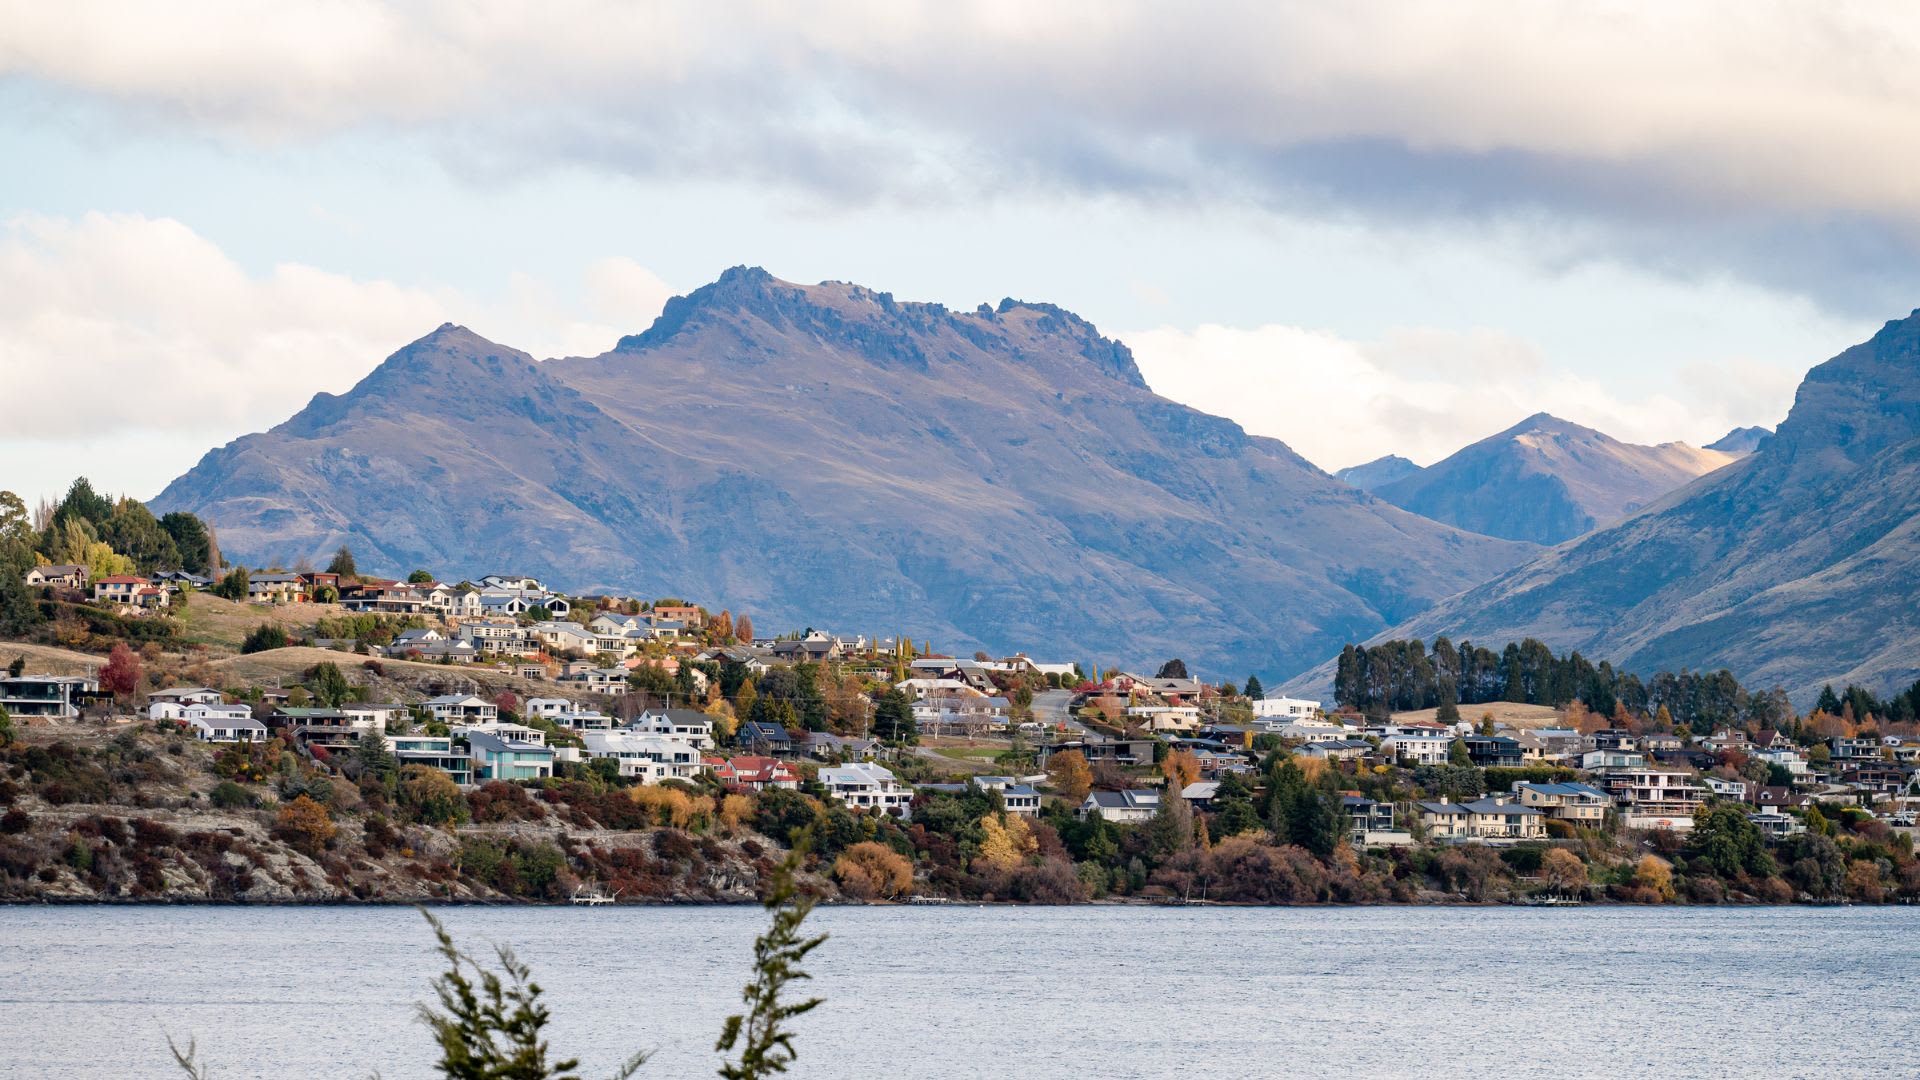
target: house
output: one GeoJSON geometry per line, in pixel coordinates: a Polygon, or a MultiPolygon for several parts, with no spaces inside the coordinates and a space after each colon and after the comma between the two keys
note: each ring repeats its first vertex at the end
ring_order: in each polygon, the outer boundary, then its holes
{"type": "Polygon", "coordinates": [[[730,789],[759,791],[770,789],[798,789],[800,776],[787,763],[773,757],[747,755],[731,758],[709,757],[703,759],[703,764],[714,772],[715,778],[730,789]]]}
{"type": "Polygon", "coordinates": [[[924,697],[914,702],[911,707],[916,726],[929,733],[937,733],[946,728],[972,732],[983,732],[1004,727],[1007,721],[1010,704],[1004,697],[992,697],[969,691],[963,694],[924,697]]]}
{"type": "Polygon", "coordinates": [[[1576,827],[1598,828],[1603,825],[1606,813],[1614,804],[1614,798],[1606,792],[1583,783],[1543,783],[1522,781],[1514,785],[1514,793],[1522,804],[1542,810],[1550,819],[1564,821],[1576,827]]]}
{"type": "Polygon", "coordinates": [[[88,582],[88,568],[82,565],[63,564],[36,567],[25,573],[24,584],[28,587],[57,587],[75,589],[86,589],[88,582]]]}
{"type": "Polygon", "coordinates": [[[1253,701],[1253,712],[1256,717],[1267,717],[1293,721],[1311,719],[1319,714],[1321,707],[1321,701],[1302,699],[1296,699],[1284,696],[1267,696],[1253,701]]]}
{"type": "Polygon", "coordinates": [[[1091,791],[1075,813],[1082,819],[1095,815],[1109,822],[1127,824],[1144,822],[1153,818],[1158,811],[1161,794],[1157,789],[1129,789],[1120,791],[1091,791]]]}
{"type": "Polygon", "coordinates": [[[973,778],[973,783],[984,790],[1000,792],[1006,812],[1025,817],[1037,817],[1041,807],[1041,795],[1036,789],[1019,783],[1012,776],[980,775],[973,778]]]}
{"type": "Polygon", "coordinates": [[[1453,803],[1449,801],[1416,803],[1415,807],[1432,838],[1457,842],[1470,840],[1499,842],[1545,838],[1545,815],[1540,809],[1525,805],[1502,793],[1466,803],[1453,803]]]}
{"type": "Polygon", "coordinates": [[[705,626],[705,613],[701,608],[691,605],[656,605],[652,612],[656,619],[676,621],[689,628],[698,629],[705,626]]]}
{"type": "Polygon", "coordinates": [[[629,689],[629,671],[620,667],[605,668],[589,667],[559,676],[555,681],[571,689],[608,696],[623,696],[629,689]]]}
{"type": "MultiPolygon", "coordinates": [[[[1683,739],[1678,735],[1667,733],[1650,733],[1641,736],[1639,742],[1640,749],[1650,754],[1657,752],[1677,752],[1683,750],[1685,744],[1683,739]]],[[[1738,745],[1730,742],[1716,747],[1716,749],[1732,746],[1739,747],[1745,744],[1745,734],[1740,732],[1738,745]]]]}
{"type": "Polygon", "coordinates": [[[156,571],[152,576],[152,580],[156,586],[175,593],[184,589],[203,590],[209,588],[215,582],[208,577],[181,570],[156,571]]]}
{"type": "Polygon", "coordinates": [[[1056,743],[1040,748],[1043,758],[1052,754],[1072,750],[1080,751],[1089,763],[1105,761],[1124,766],[1152,764],[1154,760],[1154,747],[1157,740],[1145,737],[1109,737],[1096,732],[1088,732],[1076,740],[1056,743]]]}
{"type": "Polygon", "coordinates": [[[806,638],[776,642],[771,649],[774,660],[786,663],[826,663],[840,660],[845,655],[839,640],[822,636],[814,636],[806,638]]]}
{"type": "Polygon", "coordinates": [[[1411,831],[1396,826],[1394,804],[1377,801],[1352,793],[1342,795],[1342,809],[1348,819],[1350,842],[1357,847],[1396,847],[1413,845],[1414,841],[1411,831]]]}
{"type": "Polygon", "coordinates": [[[735,736],[736,744],[757,754],[790,754],[794,745],[785,729],[779,725],[761,722],[748,721],[740,724],[735,736]]]}
{"type": "Polygon", "coordinates": [[[509,781],[537,779],[552,776],[555,753],[547,747],[523,742],[515,742],[478,730],[469,730],[464,735],[474,767],[473,772],[476,781],[501,780],[509,781]]]}
{"type": "Polygon", "coordinates": [[[505,721],[494,720],[453,726],[450,733],[456,738],[472,732],[487,734],[510,741],[540,746],[547,746],[547,735],[544,730],[526,725],[505,721]]]}
{"type": "Polygon", "coordinates": [[[1194,781],[1181,789],[1181,796],[1196,809],[1211,809],[1213,801],[1217,796],[1220,785],[1219,781],[1194,781]]]}
{"type": "Polygon", "coordinates": [[[1632,768],[1643,767],[1646,763],[1646,756],[1636,751],[1613,749],[1598,749],[1582,753],[1578,759],[1578,767],[1584,771],[1592,772],[1609,769],[1632,768]]]}
{"type": "Polygon", "coordinates": [[[1359,740],[1342,739],[1306,743],[1298,749],[1302,757],[1347,761],[1357,760],[1374,750],[1372,744],[1359,740]]]}
{"type": "Polygon", "coordinates": [[[1494,767],[1517,768],[1524,766],[1525,762],[1524,754],[1519,743],[1511,737],[1495,735],[1468,735],[1463,738],[1471,763],[1477,767],[1494,767]]]}
{"type": "Polygon", "coordinates": [[[290,603],[308,599],[305,581],[297,574],[265,572],[249,574],[247,600],[252,603],[266,603],[275,604],[290,603]]]}
{"type": "Polygon", "coordinates": [[[356,612],[403,615],[420,614],[427,610],[427,598],[412,586],[400,582],[382,583],[370,582],[344,587],[339,603],[346,610],[356,612]]]}
{"type": "Polygon", "coordinates": [[[472,695],[445,695],[429,699],[423,706],[435,720],[446,724],[479,723],[491,722],[498,720],[498,709],[494,704],[472,695]]]}
{"type": "Polygon", "coordinates": [[[512,656],[530,656],[539,650],[530,630],[520,627],[516,621],[506,618],[477,618],[464,620],[456,631],[460,638],[469,642],[479,653],[512,656]]]}
{"type": "Polygon", "coordinates": [[[853,809],[869,809],[901,817],[907,817],[913,793],[909,788],[899,783],[891,771],[873,762],[855,762],[843,765],[823,767],[819,772],[818,780],[827,790],[830,797],[853,809]]]}
{"type": "Polygon", "coordinates": [[[1882,756],[1880,744],[1875,738],[1859,738],[1833,737],[1829,742],[1831,760],[1836,764],[1881,760],[1882,756]]]}
{"type": "Polygon", "coordinates": [[[843,760],[870,760],[885,755],[884,745],[878,739],[841,736],[823,732],[810,733],[806,751],[810,756],[824,760],[837,757],[843,760]]]}
{"type": "Polygon", "coordinates": [[[1753,751],[1752,757],[1771,766],[1778,766],[1784,769],[1794,778],[1803,778],[1810,774],[1809,761],[1790,743],[1783,746],[1770,747],[1753,751]]]}
{"type": "Polygon", "coordinates": [[[1191,705],[1157,704],[1130,705],[1125,710],[1127,716],[1151,731],[1191,731],[1198,727],[1201,719],[1199,708],[1191,705]]]}
{"type": "Polygon", "coordinates": [[[689,742],[630,731],[586,732],[582,737],[587,755],[592,758],[610,758],[618,762],[619,775],[638,778],[644,783],[651,784],[670,779],[693,781],[703,768],[699,749],[689,742]]]}
{"type": "Polygon", "coordinates": [[[629,725],[629,729],[637,733],[653,735],[691,744],[701,749],[712,749],[714,745],[712,734],[712,718],[700,711],[688,709],[657,709],[649,708],[642,711],[629,725]]]}
{"type": "Polygon", "coordinates": [[[1764,806],[1748,814],[1748,820],[1760,828],[1765,835],[1776,840],[1806,832],[1806,826],[1800,818],[1786,813],[1777,806],[1764,806]]]}
{"type": "Polygon", "coordinates": [[[151,581],[144,577],[128,575],[116,575],[99,579],[93,583],[93,599],[97,602],[128,606],[139,606],[137,597],[142,591],[153,587],[151,581]]]}
{"type": "Polygon", "coordinates": [[[78,716],[83,698],[100,694],[98,677],[85,676],[21,675],[0,677],[0,707],[13,717],[44,717],[73,718],[78,716]]]}
{"type": "Polygon", "coordinates": [[[1758,786],[1747,780],[1732,780],[1711,776],[1702,776],[1701,782],[1710,794],[1718,798],[1744,802],[1752,802],[1754,792],[1758,786]]]}
{"type": "Polygon", "coordinates": [[[1599,777],[1599,786],[1613,796],[1621,809],[1621,822],[1626,828],[1691,830],[1695,810],[1704,802],[1705,788],[1693,783],[1691,770],[1648,766],[1604,770],[1599,777]]]}
{"type": "Polygon", "coordinates": [[[1390,735],[1383,739],[1379,747],[1381,754],[1406,765],[1443,765],[1448,763],[1452,737],[1435,734],[1409,734],[1403,733],[1390,735]]]}
{"type": "Polygon", "coordinates": [[[161,690],[148,694],[150,719],[179,719],[185,707],[194,704],[218,705],[224,702],[224,696],[220,691],[205,687],[180,687],[161,690]]]}
{"type": "Polygon", "coordinates": [[[391,737],[391,750],[402,766],[417,765],[439,769],[445,772],[459,785],[467,786],[473,783],[473,759],[455,748],[451,737],[409,734],[391,737]]]}
{"type": "Polygon", "coordinates": [[[269,733],[265,725],[252,717],[250,708],[245,705],[232,705],[196,703],[185,707],[179,721],[190,728],[197,739],[207,742],[235,743],[261,741],[267,739],[269,733]]]}

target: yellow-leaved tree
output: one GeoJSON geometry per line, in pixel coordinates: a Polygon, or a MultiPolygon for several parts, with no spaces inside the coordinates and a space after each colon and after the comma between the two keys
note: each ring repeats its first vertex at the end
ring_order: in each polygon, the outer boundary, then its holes
{"type": "Polygon", "coordinates": [[[988,814],[979,821],[984,835],[979,851],[978,859],[997,869],[1009,869],[1019,865],[1038,851],[1038,841],[1023,818],[1013,815],[988,814]]]}

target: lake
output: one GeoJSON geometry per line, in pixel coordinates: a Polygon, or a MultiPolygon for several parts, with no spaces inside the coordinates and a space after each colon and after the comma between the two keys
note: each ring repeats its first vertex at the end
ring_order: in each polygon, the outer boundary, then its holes
{"type": "MultiPolygon", "coordinates": [[[[818,910],[811,924],[833,936],[810,965],[825,1005],[802,1021],[795,1078],[1224,1077],[1910,1077],[1920,1071],[1920,1024],[1911,980],[1920,973],[1920,911],[1904,908],[1145,908],[1087,906],[1068,908],[838,908],[818,910]]],[[[13,1036],[5,1076],[116,1079],[174,1076],[163,1036],[195,1037],[216,1078],[366,1077],[376,1066],[389,1080],[429,1075],[432,1047],[413,1013],[438,965],[426,924],[411,908],[0,907],[0,1009],[13,1036]]],[[[627,1051],[656,1050],[642,1077],[712,1076],[720,1020],[735,1009],[763,912],[749,907],[473,908],[439,912],[464,946],[511,943],[548,991],[555,1049],[584,1057],[584,1076],[605,1075],[627,1051]]]]}

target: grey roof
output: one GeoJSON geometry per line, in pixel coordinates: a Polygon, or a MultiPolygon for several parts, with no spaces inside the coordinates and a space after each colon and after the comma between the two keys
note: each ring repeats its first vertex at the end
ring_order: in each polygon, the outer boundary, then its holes
{"type": "Polygon", "coordinates": [[[1569,782],[1545,783],[1524,781],[1515,786],[1524,786],[1532,790],[1551,795],[1585,795],[1610,798],[1607,793],[1583,783],[1569,782]]]}
{"type": "Polygon", "coordinates": [[[467,731],[464,735],[470,746],[495,752],[537,753],[551,756],[553,752],[550,748],[530,743],[512,742],[489,733],[476,731],[467,731]]]}
{"type": "Polygon", "coordinates": [[[1091,791],[1088,797],[1097,807],[1119,809],[1149,809],[1158,807],[1161,793],[1156,789],[1129,789],[1121,791],[1091,791]]]}

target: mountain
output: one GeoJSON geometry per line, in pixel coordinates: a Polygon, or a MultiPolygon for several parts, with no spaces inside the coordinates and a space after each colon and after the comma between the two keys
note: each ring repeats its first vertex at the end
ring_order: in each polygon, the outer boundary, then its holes
{"type": "Polygon", "coordinates": [[[1414,513],[1486,535],[1553,545],[1619,520],[1658,497],[1734,460],[1734,455],[1673,443],[1647,447],[1624,443],[1594,430],[1541,413],[1472,445],[1423,470],[1372,488],[1377,496],[1414,513]]]}
{"type": "Polygon", "coordinates": [[[1297,670],[1348,640],[1369,636],[1528,557],[1530,546],[1481,537],[1410,514],[1328,477],[1279,442],[1152,394],[1126,348],[1059,307],[1010,300],[962,313],[843,283],[792,285],[741,267],[668,305],[651,327],[598,356],[541,361],[449,325],[397,352],[344,396],[321,394],[291,420],[213,451],[155,500],[156,509],[190,509],[215,523],[227,555],[259,566],[321,559],[345,542],[365,569],[401,572],[423,566],[447,577],[527,571],[563,588],[687,596],[752,614],[758,626],[929,636],[947,645],[1146,664],[1176,655],[1213,674],[1297,670]]]}
{"type": "Polygon", "coordinates": [[[1880,693],[1920,678],[1920,619],[1913,607],[1920,590],[1920,310],[1810,371],[1785,422],[1750,455],[1671,494],[1636,516],[1562,547],[1405,622],[1382,637],[1450,635],[1487,643],[1532,636],[1635,671],[1729,668],[1747,683],[1782,687],[1804,707],[1826,682],[1854,682],[1880,693]]]}
{"type": "Polygon", "coordinates": [[[1409,459],[1396,455],[1387,455],[1366,463],[1341,469],[1334,473],[1335,477],[1361,490],[1374,490],[1383,485],[1420,472],[1422,468],[1409,459]]]}
{"type": "Polygon", "coordinates": [[[1723,452],[1731,455],[1740,456],[1753,452],[1763,442],[1772,436],[1773,432],[1768,428],[1757,426],[1751,426],[1734,429],[1717,441],[1707,444],[1705,449],[1723,452]]]}

